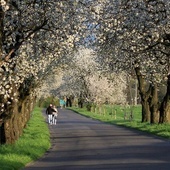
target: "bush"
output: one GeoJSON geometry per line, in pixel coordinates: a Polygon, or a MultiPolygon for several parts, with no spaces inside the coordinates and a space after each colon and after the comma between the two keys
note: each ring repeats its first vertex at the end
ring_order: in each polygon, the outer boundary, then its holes
{"type": "Polygon", "coordinates": [[[86,107],[87,111],[91,111],[92,105],[92,103],[91,102],[87,102],[86,107]]]}
{"type": "Polygon", "coordinates": [[[41,98],[38,102],[38,106],[41,107],[46,108],[51,104],[56,105],[54,106],[59,106],[59,99],[57,97],[52,96],[45,98],[41,98]]]}
{"type": "Polygon", "coordinates": [[[96,104],[95,104],[92,102],[88,102],[87,101],[86,106],[87,111],[95,112],[96,106],[97,108],[96,104]]]}

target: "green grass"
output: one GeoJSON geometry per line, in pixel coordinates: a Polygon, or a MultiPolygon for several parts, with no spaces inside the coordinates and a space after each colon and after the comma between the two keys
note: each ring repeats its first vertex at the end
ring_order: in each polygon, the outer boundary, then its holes
{"type": "Polygon", "coordinates": [[[27,164],[37,159],[43,155],[50,147],[51,146],[50,141],[50,135],[49,131],[48,126],[45,122],[45,120],[42,114],[41,108],[36,107],[32,113],[32,116],[25,129],[23,134],[20,138],[15,144],[9,145],[1,145],[0,148],[0,170],[17,170],[23,168],[27,164]]]}
{"type": "Polygon", "coordinates": [[[161,137],[170,139],[170,124],[155,124],[145,123],[141,123],[141,107],[140,105],[132,108],[125,108],[121,106],[102,106],[103,110],[100,113],[98,109],[92,111],[87,111],[87,109],[85,108],[78,108],[76,107],[68,108],[74,111],[87,117],[89,117],[95,119],[111,124],[115,124],[121,126],[125,126],[131,128],[137,129],[141,131],[144,131],[148,133],[156,135],[161,137]],[[131,121],[130,116],[130,111],[133,110],[133,118],[131,121]],[[127,112],[126,120],[125,118],[125,112],[127,112]]]}

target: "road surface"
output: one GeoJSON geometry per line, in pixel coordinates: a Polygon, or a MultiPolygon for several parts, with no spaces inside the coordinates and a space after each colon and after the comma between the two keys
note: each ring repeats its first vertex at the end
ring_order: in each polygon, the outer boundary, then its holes
{"type": "Polygon", "coordinates": [[[63,109],[59,109],[59,113],[57,125],[49,125],[51,136],[52,147],[41,159],[28,165],[24,170],[170,170],[170,141],[168,140],[146,134],[146,133],[121,127],[100,122],[80,115],[69,110],[63,109]]]}

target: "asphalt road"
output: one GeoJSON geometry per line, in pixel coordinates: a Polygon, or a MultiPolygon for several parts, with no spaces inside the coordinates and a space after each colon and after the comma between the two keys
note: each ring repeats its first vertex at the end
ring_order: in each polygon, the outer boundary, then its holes
{"type": "Polygon", "coordinates": [[[146,133],[133,130],[104,123],[84,117],[69,110],[61,109],[63,110],[59,110],[59,115],[57,125],[49,125],[51,136],[52,147],[42,158],[35,162],[28,165],[24,170],[92,170],[170,170],[170,141],[146,134],[146,133]]]}

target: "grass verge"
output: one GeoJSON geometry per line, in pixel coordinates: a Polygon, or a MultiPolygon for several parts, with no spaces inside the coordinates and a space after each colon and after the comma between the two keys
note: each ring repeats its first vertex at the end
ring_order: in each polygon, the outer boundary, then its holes
{"type": "Polygon", "coordinates": [[[0,170],[16,170],[20,169],[24,167],[29,163],[37,159],[43,155],[50,147],[51,146],[50,141],[50,135],[48,127],[42,114],[42,110],[43,109],[36,107],[32,113],[32,116],[28,123],[26,129],[25,127],[24,132],[23,134],[15,144],[11,145],[1,145],[0,148],[0,170]]]}
{"type": "MultiPolygon", "coordinates": [[[[69,109],[74,111],[87,117],[88,117],[105,122],[110,124],[114,124],[140,130],[140,131],[144,131],[151,134],[161,137],[165,138],[170,139],[170,124],[155,124],[145,123],[141,123],[141,110],[140,106],[138,106],[135,108],[134,109],[133,118],[132,120],[126,119],[124,117],[124,109],[123,111],[120,107],[116,106],[116,110],[118,110],[119,111],[115,114],[110,114],[110,111],[106,111],[104,114],[101,114],[89,111],[88,112],[86,108],[79,108],[75,107],[69,108],[69,109]]],[[[109,110],[111,108],[107,109],[109,110]]]]}

